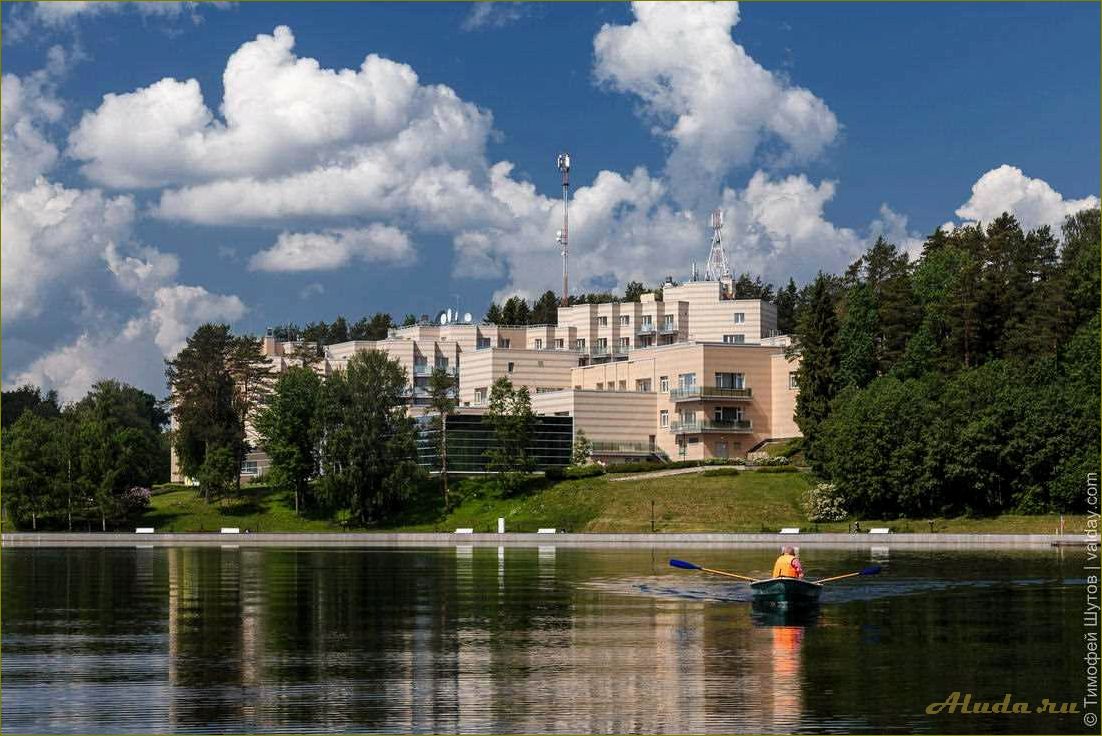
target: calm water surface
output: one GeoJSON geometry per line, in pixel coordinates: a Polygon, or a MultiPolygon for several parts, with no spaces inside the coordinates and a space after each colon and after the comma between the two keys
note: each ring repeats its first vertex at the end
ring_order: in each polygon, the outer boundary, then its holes
{"type": "MultiPolygon", "coordinates": [[[[933,732],[1093,733],[1078,715],[925,715],[925,707],[957,690],[985,701],[1080,701],[1085,689],[1080,613],[1084,602],[1083,551],[999,552],[875,552],[884,575],[840,582],[827,589],[818,617],[791,623],[753,615],[746,587],[667,567],[669,556],[751,574],[769,571],[774,550],[517,548],[459,547],[422,549],[186,548],[12,548],[2,553],[2,728],[5,733],[176,731],[540,732],[933,732]]],[[[870,552],[802,550],[812,578],[852,571],[869,564],[870,552]]]]}

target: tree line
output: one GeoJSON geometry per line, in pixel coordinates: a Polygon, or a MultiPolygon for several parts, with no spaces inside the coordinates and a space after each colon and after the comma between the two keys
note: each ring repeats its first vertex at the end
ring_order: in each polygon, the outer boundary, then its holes
{"type": "Polygon", "coordinates": [[[796,419],[805,437],[805,452],[815,472],[834,483],[849,513],[870,517],[1083,511],[1086,472],[1097,470],[1099,455],[1100,211],[1086,210],[1065,218],[1059,239],[1048,226],[1026,231],[1007,213],[990,223],[936,231],[924,241],[921,255],[913,262],[897,246],[880,239],[841,276],[819,274],[798,304],[795,351],[800,354],[796,419]]]}
{"type": "Polygon", "coordinates": [[[106,380],[96,383],[85,397],[62,407],[55,392],[42,393],[37,387],[25,386],[3,393],[3,449],[2,464],[5,512],[12,523],[21,528],[78,529],[96,525],[103,530],[149,506],[152,485],[169,480],[168,415],[152,395],[118,381],[106,380]]]}

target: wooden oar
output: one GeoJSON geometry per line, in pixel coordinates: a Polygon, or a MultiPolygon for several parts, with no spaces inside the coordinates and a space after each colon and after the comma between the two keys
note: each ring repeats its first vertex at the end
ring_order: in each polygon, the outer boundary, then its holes
{"type": "Polygon", "coordinates": [[[873,575],[879,574],[882,568],[878,565],[874,565],[865,568],[861,571],[832,577],[815,581],[817,584],[821,584],[856,576],[873,575]]]}
{"type": "Polygon", "coordinates": [[[725,571],[707,568],[686,561],[675,559],[669,561],[671,566],[683,569],[704,571],[704,572],[737,579],[753,583],[759,580],[752,578],[725,571]]]}

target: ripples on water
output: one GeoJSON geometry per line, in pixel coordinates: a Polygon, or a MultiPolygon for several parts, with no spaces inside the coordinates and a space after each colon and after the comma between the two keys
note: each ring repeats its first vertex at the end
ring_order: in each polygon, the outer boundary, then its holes
{"type": "MultiPolygon", "coordinates": [[[[456,547],[441,549],[257,549],[253,548],[5,549],[3,555],[2,725],[4,733],[377,731],[384,732],[665,732],[1085,732],[1079,716],[926,716],[923,708],[958,689],[980,699],[1079,700],[1082,696],[1079,611],[1083,602],[1081,552],[960,553],[880,552],[884,575],[829,583],[818,615],[795,624],[752,615],[748,587],[669,568],[665,560],[675,556],[752,575],[769,570],[772,551],[456,547]]],[[[803,556],[818,577],[859,569],[868,563],[867,552],[806,550],[803,556]]]]}

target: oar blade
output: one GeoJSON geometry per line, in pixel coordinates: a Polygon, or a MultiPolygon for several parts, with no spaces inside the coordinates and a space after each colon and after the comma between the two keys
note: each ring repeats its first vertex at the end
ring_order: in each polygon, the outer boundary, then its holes
{"type": "Polygon", "coordinates": [[[669,564],[673,567],[691,570],[697,570],[701,569],[699,566],[689,562],[677,559],[670,559],[669,564]]]}
{"type": "Polygon", "coordinates": [[[880,565],[871,565],[861,570],[860,575],[875,575],[880,573],[882,569],[880,565]]]}

